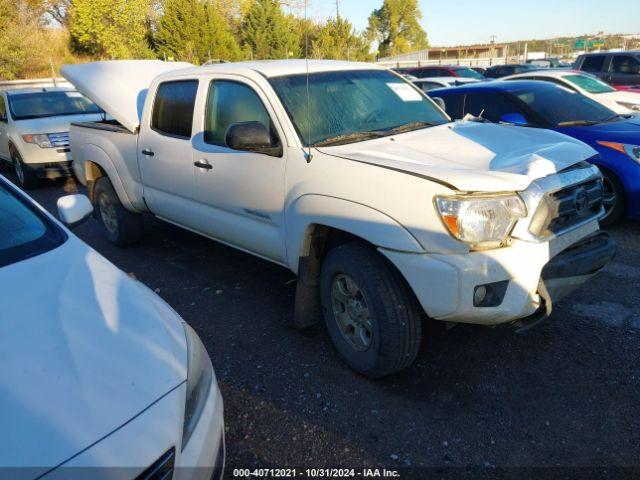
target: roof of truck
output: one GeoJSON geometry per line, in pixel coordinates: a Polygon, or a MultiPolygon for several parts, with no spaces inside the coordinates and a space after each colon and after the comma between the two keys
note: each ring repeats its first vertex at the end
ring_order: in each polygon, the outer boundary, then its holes
{"type": "Polygon", "coordinates": [[[241,69],[245,69],[255,71],[266,77],[274,77],[286,75],[292,75],[310,73],[314,73],[345,70],[365,70],[378,69],[382,70],[386,68],[371,63],[327,60],[317,60],[291,59],[289,60],[266,60],[211,64],[180,70],[180,74],[196,73],[200,73],[204,71],[219,72],[237,72],[241,69]]]}

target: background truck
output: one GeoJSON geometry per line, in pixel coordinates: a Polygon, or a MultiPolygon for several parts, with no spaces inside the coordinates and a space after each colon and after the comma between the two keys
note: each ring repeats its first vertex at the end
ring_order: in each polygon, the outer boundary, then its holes
{"type": "Polygon", "coordinates": [[[55,178],[71,174],[71,159],[69,145],[69,126],[71,121],[99,121],[104,115],[100,108],[64,82],[67,86],[55,86],[53,79],[50,86],[43,80],[24,81],[0,82],[0,159],[13,165],[18,180],[23,188],[33,188],[37,186],[40,178],[55,178]]]}
{"type": "Polygon", "coordinates": [[[155,61],[102,62],[63,67],[63,76],[113,116],[115,120],[71,125],[71,144],[76,175],[87,188],[108,239],[121,246],[141,239],[144,212],[286,267],[298,275],[293,323],[300,328],[312,325],[322,316],[337,350],[354,370],[376,378],[410,366],[418,353],[425,318],[490,325],[518,322],[524,327],[549,315],[553,303],[603,267],[616,249],[609,235],[599,231],[598,218],[602,211],[601,174],[585,161],[597,153],[585,144],[553,132],[470,121],[454,122],[418,89],[391,71],[369,64],[296,60],[221,64],[195,68],[155,61]]]}

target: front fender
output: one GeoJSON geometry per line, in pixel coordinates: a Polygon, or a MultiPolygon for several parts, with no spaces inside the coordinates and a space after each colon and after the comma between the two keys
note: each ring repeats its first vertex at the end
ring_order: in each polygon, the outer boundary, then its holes
{"type": "Polygon", "coordinates": [[[288,264],[293,271],[297,272],[299,258],[303,249],[309,227],[313,225],[321,225],[341,230],[361,238],[378,247],[398,251],[413,253],[424,253],[424,250],[413,235],[395,220],[384,213],[368,206],[344,199],[316,194],[308,194],[300,197],[290,204],[286,212],[287,246],[287,256],[288,264]]]}

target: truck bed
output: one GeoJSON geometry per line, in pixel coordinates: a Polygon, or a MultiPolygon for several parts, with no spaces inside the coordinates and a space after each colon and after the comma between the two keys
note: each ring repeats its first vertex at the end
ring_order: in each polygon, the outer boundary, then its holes
{"type": "Polygon", "coordinates": [[[73,168],[77,178],[82,184],[87,185],[92,178],[92,173],[88,171],[89,161],[99,165],[100,169],[106,172],[124,205],[132,210],[139,211],[145,211],[145,206],[142,195],[142,185],[138,165],[137,152],[138,134],[130,131],[115,120],[111,119],[97,122],[72,123],[70,129],[70,144],[73,161],[73,168]]]}

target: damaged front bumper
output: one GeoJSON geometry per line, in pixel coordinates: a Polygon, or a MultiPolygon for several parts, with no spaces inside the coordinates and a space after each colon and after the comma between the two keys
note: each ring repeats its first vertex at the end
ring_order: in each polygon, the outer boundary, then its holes
{"type": "Polygon", "coordinates": [[[553,304],[573,291],[593,275],[600,271],[606,264],[614,258],[616,251],[616,244],[611,235],[606,232],[599,232],[591,235],[574,244],[554,257],[545,266],[542,271],[538,287],[538,293],[541,298],[541,305],[534,314],[518,321],[514,324],[520,332],[532,327],[548,317],[552,312],[553,304]]]}

